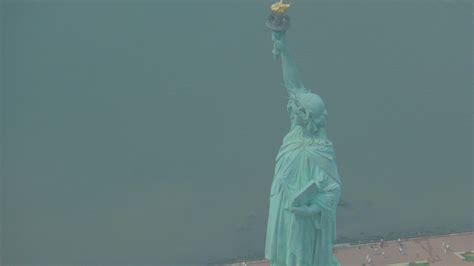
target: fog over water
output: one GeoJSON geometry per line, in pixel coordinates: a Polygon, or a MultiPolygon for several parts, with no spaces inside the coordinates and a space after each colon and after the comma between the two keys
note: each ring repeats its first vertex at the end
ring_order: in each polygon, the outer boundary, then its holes
{"type": "MultiPolygon", "coordinates": [[[[275,156],[290,125],[286,109],[287,94],[283,87],[279,62],[272,61],[270,32],[263,26],[272,1],[59,1],[24,1],[4,0],[1,6],[1,91],[2,263],[6,265],[33,264],[169,265],[174,264],[205,264],[263,257],[270,187],[273,175],[275,156]]],[[[337,221],[338,243],[423,234],[473,231],[472,33],[472,9],[463,1],[317,1],[295,1],[291,11],[292,27],[288,33],[289,44],[305,84],[324,99],[329,112],[328,136],[334,142],[343,188],[342,198],[347,204],[338,208],[337,221]]]]}

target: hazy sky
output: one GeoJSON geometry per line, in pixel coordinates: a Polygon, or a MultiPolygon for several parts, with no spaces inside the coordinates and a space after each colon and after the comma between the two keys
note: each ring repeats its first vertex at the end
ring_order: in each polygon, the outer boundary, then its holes
{"type": "MultiPolygon", "coordinates": [[[[270,1],[78,1],[11,1],[5,1],[2,12],[3,89],[2,108],[2,199],[3,263],[8,264],[30,263],[135,264],[209,263],[244,257],[263,257],[269,192],[276,154],[289,125],[279,63],[272,60],[270,32],[264,27],[270,1]]],[[[301,71],[305,85],[323,97],[329,112],[328,134],[335,145],[347,208],[338,208],[337,233],[339,242],[382,236],[393,237],[402,232],[472,230],[472,147],[472,12],[463,1],[424,1],[416,3],[405,1],[308,1],[296,1],[291,11],[292,27],[288,34],[290,48],[301,71]]]]}

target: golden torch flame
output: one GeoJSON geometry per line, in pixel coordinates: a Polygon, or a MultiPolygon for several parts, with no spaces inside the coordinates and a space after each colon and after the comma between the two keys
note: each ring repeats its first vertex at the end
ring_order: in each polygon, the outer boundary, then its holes
{"type": "Polygon", "coordinates": [[[271,11],[277,14],[284,14],[289,9],[291,5],[290,3],[286,4],[282,1],[284,0],[280,0],[280,1],[275,3],[271,5],[271,11]]]}

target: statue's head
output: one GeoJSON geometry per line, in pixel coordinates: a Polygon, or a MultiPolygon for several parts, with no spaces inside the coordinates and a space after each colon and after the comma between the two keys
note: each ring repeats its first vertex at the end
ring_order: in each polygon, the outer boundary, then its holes
{"type": "Polygon", "coordinates": [[[325,128],[327,121],[327,111],[324,103],[320,96],[311,92],[305,92],[291,95],[287,108],[289,113],[292,125],[299,125],[303,127],[308,128],[312,133],[316,133],[320,128],[325,128]]]}

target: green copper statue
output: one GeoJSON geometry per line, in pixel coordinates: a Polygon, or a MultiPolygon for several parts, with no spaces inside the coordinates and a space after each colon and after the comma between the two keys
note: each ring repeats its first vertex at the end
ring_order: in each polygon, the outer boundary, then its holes
{"type": "Polygon", "coordinates": [[[289,9],[289,4],[284,4],[282,0],[272,5],[272,13],[268,18],[266,25],[272,30],[273,54],[276,59],[281,59],[284,84],[289,94],[289,101],[287,107],[291,123],[290,132],[283,138],[283,143],[276,158],[276,165],[270,195],[270,203],[266,237],[265,256],[272,266],[327,266],[340,265],[332,251],[336,235],[336,208],[340,200],[342,188],[336,165],[335,154],[331,141],[327,138],[325,129],[326,125],[327,113],[324,103],[320,97],[305,88],[299,76],[297,68],[288,50],[286,36],[286,31],[289,26],[289,17],[284,13],[289,9]]]}

